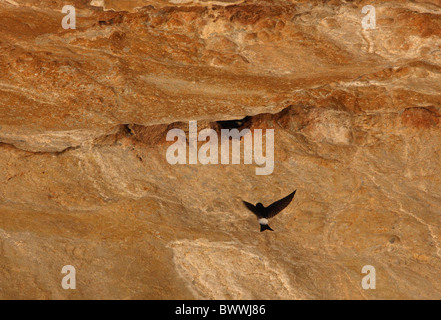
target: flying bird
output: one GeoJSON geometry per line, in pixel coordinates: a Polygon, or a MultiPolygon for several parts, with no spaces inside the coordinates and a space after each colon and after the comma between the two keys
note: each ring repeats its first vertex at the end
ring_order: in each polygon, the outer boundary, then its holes
{"type": "Polygon", "coordinates": [[[256,215],[261,228],[260,231],[262,232],[268,230],[275,231],[269,227],[268,223],[268,219],[273,217],[276,215],[288,206],[294,197],[296,190],[284,198],[283,198],[273,203],[267,207],[264,207],[262,203],[258,203],[254,206],[253,204],[243,201],[243,202],[248,209],[256,215]]]}

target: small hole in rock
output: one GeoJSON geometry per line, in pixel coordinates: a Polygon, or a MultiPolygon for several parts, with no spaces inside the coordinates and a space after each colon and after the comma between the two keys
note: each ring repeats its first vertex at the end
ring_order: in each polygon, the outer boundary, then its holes
{"type": "Polygon", "coordinates": [[[217,121],[217,122],[221,128],[222,129],[237,129],[248,126],[251,119],[251,117],[247,116],[245,118],[241,119],[233,120],[217,121]]]}

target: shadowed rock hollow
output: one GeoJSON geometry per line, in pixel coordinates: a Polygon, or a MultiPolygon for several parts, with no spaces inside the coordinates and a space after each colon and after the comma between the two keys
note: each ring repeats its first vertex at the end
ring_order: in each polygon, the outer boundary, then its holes
{"type": "Polygon", "coordinates": [[[203,1],[142,1],[72,1],[77,15],[75,31],[61,28],[63,2],[58,0],[0,0],[0,279],[0,299],[306,299],[441,299],[441,234],[441,121],[441,3],[437,1],[203,1]],[[170,165],[166,159],[166,134],[170,128],[188,129],[188,120],[198,120],[198,128],[222,129],[222,121],[244,119],[239,128],[275,129],[274,172],[270,175],[255,175],[256,165],[170,165]],[[267,205],[297,189],[293,203],[270,222],[275,232],[260,232],[256,218],[243,207],[241,200],[267,205]],[[64,290],[61,286],[63,265],[73,265],[77,273],[77,290],[64,290]],[[362,7],[371,4],[376,8],[377,21],[375,31],[361,28],[362,7]],[[376,290],[364,290],[361,285],[364,265],[376,267],[376,290]]]}

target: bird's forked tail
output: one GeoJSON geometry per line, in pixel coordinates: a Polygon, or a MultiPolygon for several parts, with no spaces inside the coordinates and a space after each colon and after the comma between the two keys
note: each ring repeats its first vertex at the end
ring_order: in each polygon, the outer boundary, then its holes
{"type": "Polygon", "coordinates": [[[260,224],[260,228],[261,226],[260,232],[262,232],[266,230],[268,230],[275,231],[267,224],[260,224]]]}

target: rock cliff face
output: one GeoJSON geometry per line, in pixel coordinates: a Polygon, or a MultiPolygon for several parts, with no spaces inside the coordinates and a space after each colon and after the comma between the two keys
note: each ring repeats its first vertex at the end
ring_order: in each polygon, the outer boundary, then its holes
{"type": "Polygon", "coordinates": [[[441,1],[417,1],[173,0],[85,0],[69,1],[76,9],[76,29],[62,29],[63,0],[0,0],[0,299],[310,299],[441,299],[441,31],[441,1]],[[171,127],[188,131],[189,120],[198,120],[198,129],[211,128],[220,133],[222,121],[246,119],[235,123],[241,129],[275,129],[274,172],[269,175],[255,175],[256,164],[169,164],[165,154],[172,143],[165,138],[171,127]],[[269,223],[276,232],[260,232],[256,218],[243,207],[241,200],[269,204],[296,189],[295,201],[269,223]],[[61,269],[68,264],[76,269],[76,290],[63,290],[61,269]],[[363,266],[374,266],[376,273],[376,289],[362,289],[363,266]],[[362,7],[372,5],[376,13],[376,29],[364,29],[362,7]]]}

